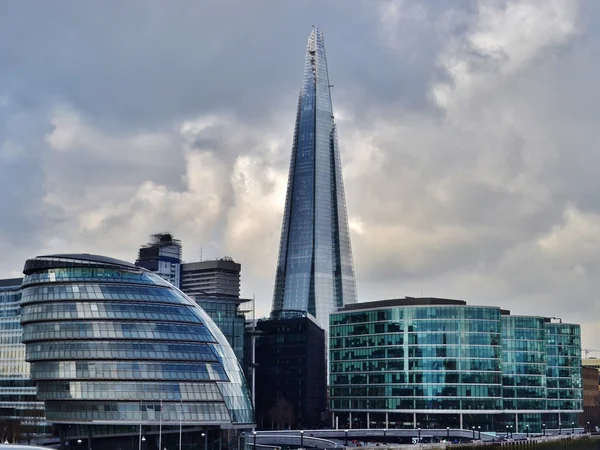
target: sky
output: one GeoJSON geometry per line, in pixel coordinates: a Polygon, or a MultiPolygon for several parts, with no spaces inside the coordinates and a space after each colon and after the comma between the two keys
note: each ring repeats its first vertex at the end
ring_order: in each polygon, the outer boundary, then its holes
{"type": "Polygon", "coordinates": [[[584,348],[600,348],[600,188],[600,3],[594,0],[470,0],[447,2],[424,0],[191,1],[131,0],[36,2],[0,2],[0,277],[19,277],[25,260],[39,254],[77,252],[96,253],[131,261],[152,232],[170,232],[183,241],[185,261],[230,256],[242,264],[242,296],[256,296],[259,316],[270,311],[298,92],[302,82],[305,46],[313,24],[324,30],[334,110],[338,127],[359,301],[422,295],[463,299],[472,304],[501,306],[517,314],[544,315],[582,324],[584,348]]]}

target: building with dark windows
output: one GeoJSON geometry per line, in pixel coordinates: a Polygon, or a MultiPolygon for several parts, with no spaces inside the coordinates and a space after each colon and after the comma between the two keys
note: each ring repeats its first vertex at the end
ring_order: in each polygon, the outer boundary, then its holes
{"type": "Polygon", "coordinates": [[[215,296],[222,297],[239,298],[240,294],[240,277],[241,265],[237,263],[227,256],[216,260],[209,260],[186,263],[181,264],[181,280],[180,289],[190,296],[215,296]]]}
{"type": "Polygon", "coordinates": [[[330,407],[334,414],[334,422],[341,428],[456,428],[486,431],[532,433],[572,431],[582,410],[580,325],[558,323],[546,317],[513,316],[497,307],[467,305],[465,301],[431,298],[406,298],[348,305],[330,317],[330,407]]]}
{"type": "Polygon", "coordinates": [[[147,448],[177,448],[181,427],[184,446],[200,445],[205,437],[211,444],[219,440],[225,448],[232,434],[222,430],[251,427],[254,421],[253,411],[243,375],[236,357],[220,330],[203,310],[186,295],[154,273],[123,261],[87,254],[38,256],[25,263],[21,303],[22,309],[23,341],[26,346],[26,360],[30,362],[32,379],[38,386],[38,398],[44,401],[48,420],[60,428],[61,440],[73,444],[80,438],[95,450],[139,448],[137,438],[144,438],[147,448]]]}
{"type": "Polygon", "coordinates": [[[288,311],[275,318],[258,320],[256,324],[256,369],[256,416],[258,428],[271,429],[303,428],[312,429],[319,428],[324,424],[323,415],[326,409],[326,390],[325,332],[313,317],[302,311],[288,311]]]}
{"type": "Polygon", "coordinates": [[[0,280],[0,432],[0,442],[7,440],[12,442],[19,436],[26,439],[48,434],[49,428],[44,416],[44,404],[36,399],[36,387],[30,376],[30,366],[25,360],[25,346],[21,341],[22,336],[21,317],[21,278],[0,280]]]}
{"type": "Polygon", "coordinates": [[[304,79],[299,97],[277,268],[272,311],[292,310],[307,311],[327,328],[329,314],[337,308],[357,301],[354,273],[337,135],[331,100],[331,87],[328,75],[323,33],[320,29],[314,28],[309,38],[305,58],[304,79]]]}
{"type": "Polygon", "coordinates": [[[158,233],[151,236],[151,242],[141,247],[135,264],[157,274],[178,288],[180,285],[180,269],[182,254],[182,249],[181,242],[168,233],[158,233]]]}

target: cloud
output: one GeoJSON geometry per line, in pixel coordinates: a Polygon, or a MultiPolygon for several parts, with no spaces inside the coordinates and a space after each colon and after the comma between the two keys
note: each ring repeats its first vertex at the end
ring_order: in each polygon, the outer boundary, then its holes
{"type": "Polygon", "coordinates": [[[414,1],[352,2],[303,3],[255,2],[251,5],[220,2],[166,4],[162,2],[109,3],[100,8],[75,4],[62,8],[40,5],[34,17],[24,5],[14,4],[0,19],[0,54],[5,68],[0,75],[0,188],[4,194],[0,222],[1,274],[14,277],[26,257],[47,252],[90,251],[131,260],[151,232],[170,231],[183,241],[186,260],[228,255],[243,263],[243,296],[256,295],[260,315],[270,309],[298,90],[301,82],[306,38],[314,22],[325,30],[334,106],[338,126],[359,295],[361,300],[422,294],[465,299],[471,303],[500,305],[519,313],[547,314],[585,323],[584,340],[590,344],[600,333],[600,324],[591,319],[598,306],[595,291],[600,268],[597,247],[600,207],[598,104],[595,87],[600,69],[596,56],[600,50],[599,13],[593,1],[488,1],[464,2],[414,1]]]}

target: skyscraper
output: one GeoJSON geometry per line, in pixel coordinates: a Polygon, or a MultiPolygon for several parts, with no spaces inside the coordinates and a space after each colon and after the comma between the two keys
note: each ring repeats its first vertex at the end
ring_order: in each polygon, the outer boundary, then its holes
{"type": "Polygon", "coordinates": [[[152,241],[140,248],[136,262],[136,266],[142,267],[156,273],[164,279],[177,287],[180,287],[180,268],[182,256],[182,250],[181,241],[174,239],[172,235],[168,233],[158,233],[151,236],[152,241]]]}
{"type": "Polygon", "coordinates": [[[336,127],[333,114],[323,35],[322,31],[315,27],[310,35],[306,51],[304,80],[299,97],[282,230],[273,301],[273,315],[282,310],[294,310],[305,311],[313,315],[327,327],[329,314],[337,308],[357,301],[354,273],[336,127]]]}

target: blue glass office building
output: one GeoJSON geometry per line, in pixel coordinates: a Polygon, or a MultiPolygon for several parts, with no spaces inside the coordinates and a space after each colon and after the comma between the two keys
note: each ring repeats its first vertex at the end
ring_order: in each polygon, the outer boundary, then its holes
{"type": "Polygon", "coordinates": [[[513,316],[497,307],[467,305],[465,301],[433,298],[406,298],[348,305],[330,316],[330,406],[341,428],[456,428],[503,432],[537,432],[572,428],[582,410],[581,359],[580,325],[556,323],[545,317],[513,316]]]}
{"type": "MultiPolygon", "coordinates": [[[[138,425],[154,446],[158,445],[158,428],[176,430],[181,423],[185,430],[192,425],[210,433],[212,439],[221,428],[246,428],[254,422],[253,411],[243,375],[236,357],[223,335],[203,310],[187,296],[157,275],[129,263],[104,257],[84,254],[41,256],[27,261],[24,270],[22,306],[23,341],[26,345],[26,359],[31,363],[31,377],[38,385],[38,397],[45,402],[47,419],[57,424],[63,424],[62,433],[84,433],[94,435],[112,432],[105,426],[120,427],[119,432],[137,432],[138,425]]],[[[169,449],[178,439],[171,433],[169,449]]]]}
{"type": "Polygon", "coordinates": [[[0,427],[0,442],[8,441],[15,441],[19,435],[26,439],[48,433],[48,426],[44,417],[44,403],[37,400],[35,383],[30,379],[30,366],[25,360],[25,346],[21,341],[22,336],[21,317],[21,278],[0,280],[0,427]]]}
{"type": "Polygon", "coordinates": [[[339,307],[356,302],[356,290],[337,134],[331,100],[331,87],[328,74],[323,35],[321,30],[314,28],[309,38],[306,53],[303,85],[299,97],[282,230],[273,301],[273,313],[283,310],[306,311],[315,317],[327,327],[329,314],[339,307]]]}

